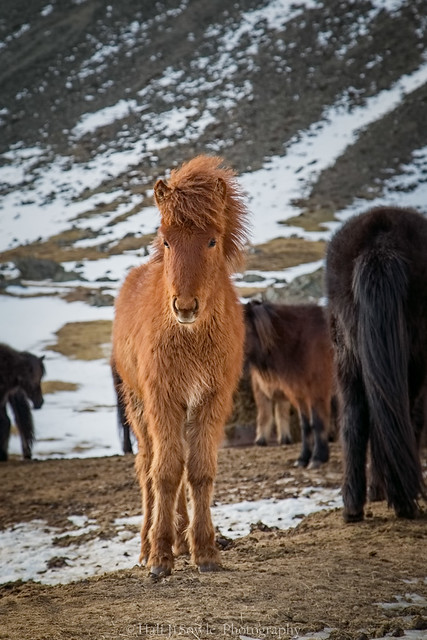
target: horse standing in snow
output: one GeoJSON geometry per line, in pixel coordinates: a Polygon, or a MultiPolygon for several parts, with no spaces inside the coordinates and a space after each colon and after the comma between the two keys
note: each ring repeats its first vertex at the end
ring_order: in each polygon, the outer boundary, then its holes
{"type": "Polygon", "coordinates": [[[417,497],[424,492],[419,446],[424,420],[425,395],[427,387],[427,219],[417,212],[406,209],[384,208],[373,209],[348,221],[331,240],[327,255],[326,280],[332,338],[335,346],[340,409],[340,424],[344,450],[345,472],[343,485],[344,519],[349,522],[363,519],[367,488],[365,467],[368,441],[371,453],[372,492],[376,497],[383,493],[399,517],[413,518],[417,513],[417,497]]]}
{"type": "Polygon", "coordinates": [[[43,397],[41,387],[41,379],[45,372],[43,357],[40,358],[29,352],[20,352],[5,344],[0,344],[0,461],[8,461],[8,447],[11,424],[7,411],[8,403],[12,407],[16,423],[21,439],[23,455],[24,459],[31,459],[34,436],[34,427],[29,403],[27,397],[31,400],[35,409],[41,408],[43,404],[43,397]]]}
{"type": "Polygon", "coordinates": [[[126,406],[126,414],[138,441],[136,468],[142,492],[144,521],[142,526],[140,559],[154,576],[169,575],[173,566],[173,556],[191,549],[192,559],[202,572],[217,570],[219,563],[210,511],[210,504],[217,467],[217,450],[223,436],[223,427],[232,407],[232,396],[242,369],[244,332],[243,313],[230,279],[230,273],[239,265],[246,236],[245,224],[247,213],[233,171],[219,167],[222,159],[199,156],[172,172],[168,184],[159,179],[154,188],[155,200],[161,215],[161,224],[154,246],[154,254],[148,263],[132,270],[118,295],[113,330],[113,364],[122,381],[120,390],[126,406]],[[186,503],[186,480],[190,489],[192,501],[192,521],[189,527],[186,503]]]}

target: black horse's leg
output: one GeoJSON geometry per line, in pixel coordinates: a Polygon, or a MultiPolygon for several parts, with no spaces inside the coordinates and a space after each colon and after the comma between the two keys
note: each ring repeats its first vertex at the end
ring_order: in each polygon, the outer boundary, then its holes
{"type": "Polygon", "coordinates": [[[326,433],[324,421],[316,410],[312,409],[312,426],[314,433],[314,446],[311,464],[309,465],[313,468],[317,468],[322,464],[329,460],[329,451],[328,438],[326,433]]]}
{"type": "Polygon", "coordinates": [[[383,501],[386,497],[384,483],[383,478],[378,469],[373,463],[371,455],[370,458],[370,462],[368,468],[369,485],[368,486],[368,497],[369,501],[374,502],[383,501]]]}
{"type": "Polygon", "coordinates": [[[346,522],[361,521],[364,516],[363,510],[366,499],[366,458],[369,435],[369,413],[363,383],[358,372],[353,372],[347,367],[339,367],[338,376],[341,392],[341,430],[344,458],[344,469],[343,494],[344,509],[343,516],[346,522]]]}
{"type": "Polygon", "coordinates": [[[6,403],[0,405],[0,462],[4,462],[8,460],[8,445],[11,425],[10,420],[7,414],[6,407],[6,403]]]}
{"type": "Polygon", "coordinates": [[[20,389],[19,389],[9,396],[9,401],[14,413],[16,425],[20,434],[23,457],[29,460],[32,456],[32,448],[34,441],[34,426],[29,402],[25,393],[20,389]]]}
{"type": "Polygon", "coordinates": [[[301,467],[306,467],[310,461],[312,450],[312,428],[308,416],[304,413],[300,413],[301,434],[302,440],[302,446],[300,455],[295,465],[301,467]]]}

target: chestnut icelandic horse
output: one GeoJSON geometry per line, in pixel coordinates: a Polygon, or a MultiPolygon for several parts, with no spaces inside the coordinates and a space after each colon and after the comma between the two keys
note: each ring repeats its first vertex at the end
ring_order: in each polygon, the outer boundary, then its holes
{"type": "Polygon", "coordinates": [[[424,422],[425,398],[427,387],[427,219],[417,212],[406,209],[380,207],[348,220],[332,239],[327,252],[326,279],[331,331],[336,359],[340,424],[344,452],[345,470],[343,483],[344,519],[348,522],[363,520],[367,492],[366,471],[367,448],[369,442],[373,485],[370,497],[379,498],[383,493],[399,517],[414,518],[418,509],[417,500],[420,493],[425,495],[419,451],[419,443],[424,422]]]}
{"type": "MultiPolygon", "coordinates": [[[[245,325],[246,329],[245,352],[246,361],[249,366],[257,408],[257,444],[266,444],[266,429],[272,425],[271,402],[275,398],[282,400],[280,405],[282,413],[286,397],[297,410],[301,425],[302,447],[297,466],[317,468],[329,459],[328,432],[330,427],[333,378],[333,351],[324,310],[315,304],[295,305],[281,305],[253,301],[245,304],[245,325]],[[269,401],[270,413],[264,411],[269,401]]],[[[292,440],[289,427],[282,419],[282,437],[284,442],[292,440]]]]}
{"type": "Polygon", "coordinates": [[[219,562],[210,510],[210,504],[217,467],[217,449],[223,437],[223,427],[232,407],[232,396],[242,369],[244,333],[243,312],[231,282],[230,275],[240,262],[246,237],[246,209],[232,169],[220,168],[221,158],[199,156],[172,172],[168,183],[158,180],[154,188],[155,201],[160,211],[161,223],[150,262],[131,270],[117,298],[113,331],[113,366],[121,380],[121,394],[126,407],[126,414],[137,439],[136,469],[142,492],[144,522],[142,527],[140,561],[146,564],[152,576],[169,575],[173,566],[173,556],[191,551],[193,561],[202,572],[218,570],[219,562]],[[188,482],[192,501],[192,520],[190,526],[186,506],[186,486],[188,482]]]}

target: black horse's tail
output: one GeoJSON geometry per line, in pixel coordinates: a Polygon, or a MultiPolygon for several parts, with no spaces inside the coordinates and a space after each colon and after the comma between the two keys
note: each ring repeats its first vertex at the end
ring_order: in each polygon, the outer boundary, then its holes
{"type": "Polygon", "coordinates": [[[20,434],[22,446],[23,456],[26,459],[31,459],[32,455],[32,449],[35,437],[34,430],[34,425],[30,405],[24,390],[18,389],[9,395],[8,401],[12,408],[14,414],[16,425],[20,434]]]}
{"type": "Polygon", "coordinates": [[[408,388],[409,338],[408,321],[405,312],[405,305],[408,289],[408,268],[405,259],[394,250],[386,247],[377,246],[361,255],[355,265],[353,280],[353,290],[357,307],[358,321],[357,334],[358,352],[370,414],[370,431],[372,463],[383,482],[389,504],[395,508],[397,514],[404,517],[413,517],[416,511],[418,494],[423,493],[423,478],[414,429],[411,423],[408,388]]]}

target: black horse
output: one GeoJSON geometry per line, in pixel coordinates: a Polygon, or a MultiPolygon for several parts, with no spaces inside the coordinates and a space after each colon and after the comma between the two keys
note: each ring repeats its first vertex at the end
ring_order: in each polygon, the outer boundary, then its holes
{"type": "Polygon", "coordinates": [[[0,461],[6,461],[8,457],[8,447],[11,424],[7,411],[8,403],[14,413],[16,425],[20,434],[24,459],[31,459],[32,446],[34,441],[34,428],[30,406],[28,399],[30,399],[35,409],[39,409],[43,404],[43,397],[41,387],[41,380],[45,372],[43,357],[40,358],[28,352],[19,352],[7,345],[0,343],[0,461]]]}
{"type": "Polygon", "coordinates": [[[344,450],[345,470],[343,487],[344,519],[349,522],[363,519],[366,496],[366,455],[369,441],[371,454],[372,498],[379,498],[384,495],[399,517],[413,518],[418,512],[417,497],[425,494],[419,450],[420,437],[423,428],[427,382],[427,219],[417,212],[406,209],[384,207],[373,209],[348,221],[333,237],[328,248],[326,266],[326,283],[331,333],[335,349],[340,409],[340,424],[344,450]]]}

